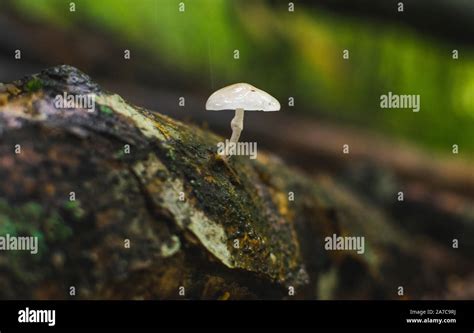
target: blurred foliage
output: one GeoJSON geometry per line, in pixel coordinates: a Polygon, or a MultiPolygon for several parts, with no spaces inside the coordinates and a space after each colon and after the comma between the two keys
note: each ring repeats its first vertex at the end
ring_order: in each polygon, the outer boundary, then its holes
{"type": "Polygon", "coordinates": [[[55,0],[44,1],[28,0],[16,0],[11,3],[23,14],[37,20],[48,20],[65,29],[88,25],[114,35],[118,41],[150,51],[160,62],[182,74],[190,74],[201,79],[202,86],[210,91],[228,83],[246,81],[261,87],[278,97],[284,106],[289,95],[295,97],[295,107],[289,112],[299,112],[380,131],[449,153],[453,144],[460,144],[460,151],[474,156],[474,49],[446,43],[417,33],[409,28],[380,21],[370,21],[304,8],[296,2],[295,12],[289,12],[285,1],[279,4],[257,1],[204,0],[184,1],[186,12],[179,12],[179,0],[76,0],[76,13],[69,13],[69,1],[55,0]],[[379,109],[380,95],[390,91],[396,94],[421,94],[421,111],[379,109]],[[342,53],[344,49],[350,50],[350,60],[343,60],[342,53]],[[452,60],[452,49],[459,49],[459,60],[452,60]],[[233,53],[236,48],[240,51],[240,60],[234,60],[233,53]]]}

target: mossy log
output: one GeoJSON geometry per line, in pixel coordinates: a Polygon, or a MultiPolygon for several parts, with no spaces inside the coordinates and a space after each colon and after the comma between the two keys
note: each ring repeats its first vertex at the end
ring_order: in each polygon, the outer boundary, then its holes
{"type": "Polygon", "coordinates": [[[35,255],[25,251],[0,251],[0,298],[46,299],[285,299],[384,298],[399,298],[397,287],[404,286],[404,298],[432,297],[441,299],[449,294],[453,277],[462,279],[471,272],[469,259],[445,244],[407,234],[375,207],[363,201],[329,177],[312,178],[290,168],[275,156],[259,152],[257,160],[239,156],[224,162],[216,153],[216,143],[223,139],[210,132],[126,103],[120,96],[105,92],[85,74],[70,66],[58,66],[0,87],[0,235],[35,236],[39,238],[39,252],[35,255]],[[352,251],[325,251],[325,236],[365,236],[365,251],[362,255],[352,251]],[[94,109],[56,107],[55,98],[65,92],[79,97],[89,93],[95,97],[94,109]]]}

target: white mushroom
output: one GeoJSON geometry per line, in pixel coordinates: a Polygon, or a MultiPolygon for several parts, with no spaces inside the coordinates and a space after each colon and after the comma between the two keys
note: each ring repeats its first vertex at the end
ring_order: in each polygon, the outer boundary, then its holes
{"type": "Polygon", "coordinates": [[[213,93],[208,99],[206,103],[206,110],[216,111],[225,110],[235,110],[235,115],[231,122],[232,133],[230,143],[237,143],[243,128],[244,111],[262,111],[266,112],[271,111],[280,111],[280,104],[276,99],[267,93],[247,83],[238,83],[223,88],[213,93]]]}

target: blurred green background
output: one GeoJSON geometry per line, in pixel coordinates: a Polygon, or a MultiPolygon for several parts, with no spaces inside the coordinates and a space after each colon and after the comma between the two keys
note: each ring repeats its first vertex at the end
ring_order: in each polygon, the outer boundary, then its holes
{"type": "MultiPolygon", "coordinates": [[[[76,13],[69,13],[70,1],[52,0],[16,0],[7,2],[7,7],[21,19],[49,25],[70,33],[87,27],[87,33],[108,36],[114,43],[146,55],[135,61],[146,67],[150,77],[161,77],[163,67],[173,84],[177,81],[205,95],[227,84],[242,81],[249,82],[271,93],[279,99],[286,111],[297,117],[308,117],[379,132],[391,137],[405,139],[428,150],[450,154],[453,144],[458,144],[465,156],[474,156],[474,51],[470,43],[459,43],[420,32],[410,26],[391,21],[343,14],[295,1],[295,12],[288,11],[288,1],[165,0],[76,0],[76,13]],[[415,114],[411,110],[379,109],[380,95],[390,91],[397,94],[421,94],[421,111],[415,114]],[[295,97],[295,107],[288,107],[288,97],[295,97]],[[342,59],[345,48],[350,51],[350,60],[342,59]],[[459,59],[452,59],[453,48],[459,51],[459,59]],[[239,50],[240,58],[234,60],[234,50],[239,50]],[[185,12],[179,11],[181,1],[185,6],[185,12]]],[[[132,51],[132,57],[136,58],[137,52],[132,51]]],[[[57,48],[69,48],[65,44],[57,48]]],[[[102,48],[100,43],[93,48],[102,48]]],[[[88,46],[72,45],[77,48],[88,46]]]]}

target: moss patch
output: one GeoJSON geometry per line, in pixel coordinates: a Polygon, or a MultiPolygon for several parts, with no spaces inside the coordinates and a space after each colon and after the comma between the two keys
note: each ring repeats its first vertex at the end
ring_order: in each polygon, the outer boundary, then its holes
{"type": "Polygon", "coordinates": [[[40,90],[43,86],[43,84],[41,80],[35,77],[34,77],[25,83],[24,89],[29,92],[34,92],[40,90]]]}

